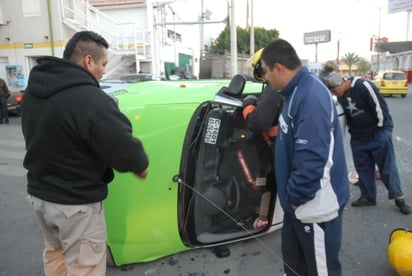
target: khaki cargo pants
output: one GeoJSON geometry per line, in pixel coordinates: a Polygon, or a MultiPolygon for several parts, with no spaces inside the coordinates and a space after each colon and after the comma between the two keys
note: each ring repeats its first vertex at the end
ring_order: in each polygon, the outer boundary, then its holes
{"type": "Polygon", "coordinates": [[[70,276],[91,275],[95,276],[105,275],[106,271],[106,227],[102,202],[83,205],[65,205],[48,202],[29,195],[27,198],[32,205],[36,214],[37,220],[45,246],[43,254],[44,269],[46,276],[59,276],[66,275],[70,276]]]}

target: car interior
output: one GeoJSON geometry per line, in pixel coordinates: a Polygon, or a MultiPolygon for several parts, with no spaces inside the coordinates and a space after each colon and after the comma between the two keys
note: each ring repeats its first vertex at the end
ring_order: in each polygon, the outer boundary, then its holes
{"type": "Polygon", "coordinates": [[[222,241],[237,239],[262,232],[270,226],[270,216],[276,194],[273,163],[273,150],[261,134],[253,132],[247,128],[242,113],[242,94],[246,79],[241,75],[235,75],[228,87],[223,87],[217,94],[214,102],[206,103],[200,107],[193,117],[188,133],[200,133],[197,135],[193,134],[186,138],[185,147],[189,157],[181,160],[189,160],[181,166],[184,168],[183,178],[192,188],[182,187],[179,194],[184,197],[185,204],[180,208],[184,214],[181,219],[180,228],[192,243],[205,245],[222,241]]]}

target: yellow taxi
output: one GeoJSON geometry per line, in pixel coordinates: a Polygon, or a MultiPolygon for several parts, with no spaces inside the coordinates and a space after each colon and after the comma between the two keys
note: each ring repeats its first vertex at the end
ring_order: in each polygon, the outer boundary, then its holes
{"type": "Polygon", "coordinates": [[[390,70],[392,71],[382,71],[377,74],[373,80],[374,84],[380,89],[381,94],[390,96],[395,95],[401,95],[404,99],[408,92],[408,87],[406,74],[401,71],[390,70]]]}

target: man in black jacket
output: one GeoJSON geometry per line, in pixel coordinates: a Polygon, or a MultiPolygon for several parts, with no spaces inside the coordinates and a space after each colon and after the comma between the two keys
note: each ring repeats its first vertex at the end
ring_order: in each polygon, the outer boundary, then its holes
{"type": "Polygon", "coordinates": [[[243,109],[242,113],[248,128],[256,132],[261,132],[262,134],[269,144],[274,144],[278,130],[278,120],[283,101],[283,97],[278,92],[273,90],[271,86],[264,80],[264,72],[262,71],[261,58],[263,48],[255,53],[248,61],[251,63],[253,70],[253,75],[256,81],[262,82],[263,87],[262,92],[258,97],[251,95],[246,96],[243,100],[243,109]]]}
{"type": "Polygon", "coordinates": [[[1,77],[0,80],[0,124],[3,124],[3,120],[4,118],[4,123],[7,124],[9,123],[8,114],[7,100],[10,96],[10,93],[7,85],[5,81],[1,77]]]}
{"type": "Polygon", "coordinates": [[[130,122],[120,111],[115,101],[100,89],[98,81],[103,76],[108,59],[107,51],[108,43],[104,38],[94,32],[84,31],[75,34],[66,45],[63,58],[47,57],[40,58],[37,65],[31,71],[24,99],[24,107],[22,111],[22,128],[27,150],[23,164],[28,171],[27,175],[29,200],[33,206],[45,246],[43,257],[45,275],[105,275],[106,267],[106,227],[102,202],[108,194],[108,183],[114,178],[113,169],[123,172],[131,172],[141,179],[145,179],[147,175],[148,160],[141,141],[132,136],[132,127],[130,122]]]}

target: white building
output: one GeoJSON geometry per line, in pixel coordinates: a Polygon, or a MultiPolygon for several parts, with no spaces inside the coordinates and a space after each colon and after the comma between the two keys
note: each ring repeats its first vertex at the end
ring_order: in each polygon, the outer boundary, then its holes
{"type": "Polygon", "coordinates": [[[105,77],[109,77],[127,73],[141,72],[167,75],[172,73],[176,65],[194,75],[198,74],[198,58],[200,50],[192,46],[187,47],[183,33],[193,36],[193,32],[184,31],[187,26],[172,24],[176,19],[172,1],[166,2],[146,0],[0,0],[0,76],[6,80],[12,89],[21,90],[26,84],[30,70],[35,64],[38,57],[46,55],[61,57],[66,43],[75,32],[83,30],[92,30],[102,35],[110,43],[109,60],[105,77]]]}

